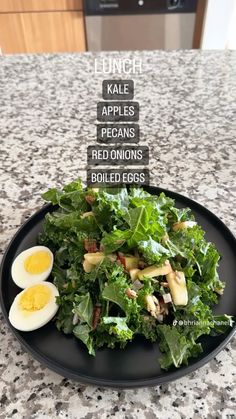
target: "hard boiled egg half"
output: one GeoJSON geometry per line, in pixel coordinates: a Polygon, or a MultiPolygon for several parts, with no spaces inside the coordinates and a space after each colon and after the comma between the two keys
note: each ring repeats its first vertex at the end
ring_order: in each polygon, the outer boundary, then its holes
{"type": "Polygon", "coordinates": [[[41,282],[37,284],[29,287],[20,292],[15,298],[11,306],[9,313],[9,321],[15,328],[21,331],[33,331],[43,326],[51,320],[55,315],[58,309],[58,306],[56,302],[56,298],[59,294],[58,289],[51,283],[45,282],[41,282]]]}
{"type": "Polygon", "coordinates": [[[34,246],[22,252],[17,256],[12,265],[11,272],[12,278],[16,285],[21,288],[25,288],[31,285],[37,284],[39,282],[46,280],[49,276],[51,272],[53,264],[53,255],[51,251],[47,247],[43,246],[34,246]]]}

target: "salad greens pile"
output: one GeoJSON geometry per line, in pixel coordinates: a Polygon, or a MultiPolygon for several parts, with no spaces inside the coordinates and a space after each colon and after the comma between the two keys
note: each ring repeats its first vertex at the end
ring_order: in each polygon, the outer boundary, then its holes
{"type": "Polygon", "coordinates": [[[139,334],[152,342],[158,342],[163,355],[160,359],[160,364],[163,369],[187,363],[189,358],[198,356],[203,350],[198,338],[202,335],[224,333],[232,322],[231,317],[226,315],[217,316],[213,314],[212,308],[217,302],[224,289],[224,284],[220,281],[217,271],[220,256],[214,245],[205,239],[203,230],[195,221],[189,208],[176,209],[174,200],[162,193],[158,196],[152,195],[140,188],[109,188],[96,190],[91,188],[84,189],[79,179],[59,190],[51,189],[42,195],[44,199],[58,206],[46,215],[43,232],[39,238],[39,243],[49,247],[54,254],[53,280],[59,291],[58,303],[59,309],[55,319],[57,328],[66,334],[73,334],[87,346],[89,354],[95,355],[95,350],[103,346],[113,348],[117,345],[123,348],[139,334]]]}

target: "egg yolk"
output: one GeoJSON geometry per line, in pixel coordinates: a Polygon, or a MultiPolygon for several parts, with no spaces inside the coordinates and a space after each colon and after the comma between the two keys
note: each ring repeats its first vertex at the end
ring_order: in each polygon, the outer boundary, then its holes
{"type": "Polygon", "coordinates": [[[37,251],[26,258],[24,262],[24,267],[27,272],[31,274],[40,274],[47,270],[50,266],[51,262],[51,258],[49,253],[45,251],[37,251]]]}
{"type": "Polygon", "coordinates": [[[36,285],[27,289],[22,295],[20,299],[19,304],[21,309],[24,310],[32,312],[37,311],[45,307],[45,306],[49,301],[51,297],[51,291],[47,286],[41,285],[36,285]]]}

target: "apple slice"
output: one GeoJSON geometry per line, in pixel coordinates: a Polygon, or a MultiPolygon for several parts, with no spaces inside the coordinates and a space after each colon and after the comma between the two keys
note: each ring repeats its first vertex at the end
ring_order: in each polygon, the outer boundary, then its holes
{"type": "Polygon", "coordinates": [[[144,277],[151,277],[149,278],[160,276],[170,274],[168,273],[172,272],[172,268],[169,262],[170,261],[166,261],[164,265],[157,267],[159,266],[153,265],[148,267],[142,270],[138,273],[138,279],[142,279],[144,277]]]}
{"type": "Polygon", "coordinates": [[[128,271],[132,270],[130,269],[134,269],[138,268],[139,257],[138,259],[138,257],[130,256],[126,256],[124,257],[125,269],[128,271]]]}
{"type": "Polygon", "coordinates": [[[172,298],[173,301],[175,305],[180,306],[186,306],[188,302],[188,295],[185,277],[184,272],[176,271],[170,273],[166,275],[166,277],[170,290],[172,298]]]}
{"type": "Polygon", "coordinates": [[[115,262],[117,258],[118,257],[114,254],[111,254],[105,255],[104,252],[98,252],[92,253],[93,252],[84,254],[84,259],[90,263],[90,264],[95,265],[100,264],[98,263],[102,262],[105,257],[109,258],[112,261],[110,262],[115,262]]]}
{"type": "Polygon", "coordinates": [[[105,259],[105,254],[102,252],[96,252],[94,253],[88,253],[84,254],[84,259],[92,265],[96,265],[103,261],[104,257],[105,259]]]}
{"type": "Polygon", "coordinates": [[[129,273],[132,281],[134,281],[138,278],[138,274],[140,271],[140,269],[134,268],[132,269],[130,269],[129,273]]]}
{"type": "Polygon", "coordinates": [[[85,259],[83,262],[83,266],[84,270],[86,273],[90,273],[94,268],[94,265],[93,265],[85,259]]]}

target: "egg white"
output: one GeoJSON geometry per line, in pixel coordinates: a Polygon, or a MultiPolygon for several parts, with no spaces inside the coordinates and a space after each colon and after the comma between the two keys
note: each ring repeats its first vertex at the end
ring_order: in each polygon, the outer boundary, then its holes
{"type": "Polygon", "coordinates": [[[32,312],[27,312],[21,309],[19,301],[23,294],[29,287],[20,292],[15,298],[11,306],[9,313],[9,320],[13,327],[21,331],[32,331],[37,329],[43,326],[49,322],[55,315],[59,307],[56,302],[56,297],[60,295],[57,289],[54,284],[47,282],[42,282],[36,285],[43,285],[48,287],[51,291],[51,296],[49,301],[42,309],[32,312]]]}
{"type": "Polygon", "coordinates": [[[42,246],[34,246],[20,253],[15,259],[13,263],[11,268],[11,272],[12,278],[16,285],[24,290],[28,286],[37,284],[38,282],[45,281],[49,276],[51,272],[53,264],[53,255],[49,248],[42,246]],[[33,254],[39,251],[44,251],[49,253],[51,261],[49,268],[43,272],[39,274],[32,274],[26,271],[24,267],[24,262],[27,258],[33,254]]]}

